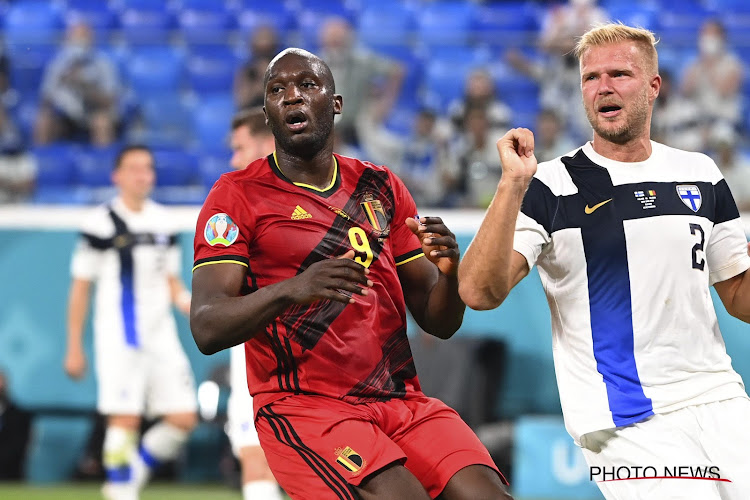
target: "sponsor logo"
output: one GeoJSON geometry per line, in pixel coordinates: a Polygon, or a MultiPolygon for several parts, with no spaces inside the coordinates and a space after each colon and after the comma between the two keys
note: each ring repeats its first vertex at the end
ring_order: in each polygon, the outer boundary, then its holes
{"type": "Polygon", "coordinates": [[[611,201],[612,201],[612,198],[609,199],[604,201],[597,204],[592,207],[590,207],[586,205],[584,210],[586,214],[590,214],[597,210],[597,209],[611,201]]]}
{"type": "Polygon", "coordinates": [[[297,205],[294,210],[291,216],[292,221],[293,220],[299,220],[312,218],[312,215],[298,205],[297,205]]]}
{"type": "Polygon", "coordinates": [[[700,190],[696,185],[686,185],[677,185],[676,188],[677,193],[683,203],[694,212],[696,212],[700,209],[702,202],[702,198],[700,190]]]}
{"type": "Polygon", "coordinates": [[[338,448],[335,450],[336,462],[354,475],[359,475],[367,463],[361,456],[350,447],[347,446],[343,448],[338,448]]]}
{"type": "Polygon", "coordinates": [[[210,246],[220,245],[227,247],[234,243],[237,239],[239,235],[239,228],[227,214],[223,213],[218,213],[209,218],[204,229],[204,237],[210,246]]]}

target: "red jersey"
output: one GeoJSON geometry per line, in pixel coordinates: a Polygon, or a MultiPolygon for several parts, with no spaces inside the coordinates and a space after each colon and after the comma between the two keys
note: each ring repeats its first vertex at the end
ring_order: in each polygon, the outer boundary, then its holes
{"type": "Polygon", "coordinates": [[[291,393],[319,394],[354,403],[378,401],[422,395],[406,333],[406,309],[397,266],[423,256],[420,242],[403,221],[417,215],[415,203],[402,182],[386,168],[336,154],[333,182],[325,189],[291,182],[279,168],[273,154],[250,164],[246,169],[222,175],[210,192],[199,215],[194,243],[196,267],[222,262],[234,262],[248,267],[246,294],[295,276],[317,261],[339,257],[352,248],[357,253],[355,260],[371,270],[367,277],[374,283],[367,296],[355,295],[353,304],[322,300],[309,305],[293,305],[245,344],[248,385],[257,409],[291,393]]]}

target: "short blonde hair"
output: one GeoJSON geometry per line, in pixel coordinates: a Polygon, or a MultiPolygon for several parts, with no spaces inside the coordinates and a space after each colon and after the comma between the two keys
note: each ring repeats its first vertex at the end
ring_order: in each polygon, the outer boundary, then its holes
{"type": "Polygon", "coordinates": [[[574,49],[574,53],[579,60],[588,49],[593,47],[628,41],[632,41],[638,44],[641,48],[646,62],[651,64],[654,73],[658,73],[658,55],[655,47],[658,41],[653,33],[647,29],[628,26],[619,22],[599,25],[592,28],[580,37],[574,49]]]}

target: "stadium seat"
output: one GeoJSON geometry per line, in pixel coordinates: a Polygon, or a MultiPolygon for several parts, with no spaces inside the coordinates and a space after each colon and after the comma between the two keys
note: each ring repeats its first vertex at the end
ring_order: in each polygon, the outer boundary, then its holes
{"type": "Polygon", "coordinates": [[[182,86],[184,74],[184,63],[182,55],[177,53],[172,47],[154,47],[144,48],[134,51],[129,64],[129,76],[131,87],[136,94],[141,97],[158,93],[173,93],[179,90],[182,86]]]}
{"type": "Polygon", "coordinates": [[[214,149],[227,144],[230,122],[232,116],[234,112],[234,105],[230,95],[225,95],[205,99],[201,99],[193,113],[194,125],[194,129],[198,144],[204,149],[214,149]]]}
{"type": "Polygon", "coordinates": [[[473,3],[453,1],[445,1],[426,4],[420,10],[417,20],[417,38],[428,47],[438,47],[468,45],[471,38],[471,30],[476,12],[476,7],[473,3]]]}
{"type": "Polygon", "coordinates": [[[156,174],[156,186],[187,186],[192,184],[198,180],[198,165],[196,155],[181,149],[163,149],[154,151],[154,155],[156,174]]]}
{"type": "Polygon", "coordinates": [[[139,102],[137,113],[137,126],[132,130],[130,139],[135,142],[142,143],[155,147],[185,147],[193,142],[193,124],[190,107],[177,95],[173,93],[149,95],[139,102]]]}
{"type": "Polygon", "coordinates": [[[231,91],[235,72],[241,63],[227,46],[212,46],[205,49],[196,49],[188,56],[186,65],[189,83],[193,91],[197,93],[226,92],[231,91]]]}
{"type": "Polygon", "coordinates": [[[167,44],[174,28],[174,19],[172,13],[162,9],[159,2],[154,2],[140,7],[127,7],[119,13],[120,35],[125,42],[132,45],[145,44],[167,44]]]}
{"type": "Polygon", "coordinates": [[[392,45],[390,46],[381,46],[375,49],[376,52],[397,61],[401,63],[404,71],[404,75],[398,99],[396,105],[399,107],[404,107],[415,111],[419,104],[419,93],[422,85],[424,73],[424,61],[422,56],[408,46],[404,45],[392,45]]]}
{"type": "Polygon", "coordinates": [[[45,69],[56,53],[57,47],[51,44],[23,44],[25,45],[12,44],[7,47],[7,52],[9,63],[9,74],[11,87],[15,89],[23,95],[31,95],[37,99],[40,90],[45,69]]]}
{"type": "Polygon", "coordinates": [[[385,8],[378,3],[377,5],[370,5],[363,10],[358,17],[357,28],[358,41],[369,48],[378,49],[382,47],[407,46],[411,44],[416,27],[416,23],[413,11],[399,3],[394,3],[390,8],[385,8]]]}
{"type": "Polygon", "coordinates": [[[610,20],[615,21],[620,21],[628,25],[642,27],[654,31],[658,31],[660,27],[659,24],[660,10],[654,7],[635,4],[625,4],[611,7],[607,12],[610,20]]]}
{"type": "Polygon", "coordinates": [[[68,1],[66,10],[64,16],[66,26],[70,27],[75,24],[84,23],[91,27],[95,35],[95,39],[99,42],[108,42],[110,37],[114,30],[118,28],[118,18],[115,12],[109,8],[108,4],[104,2],[79,1],[68,1]]]}
{"type": "Polygon", "coordinates": [[[209,190],[222,174],[233,170],[229,163],[232,152],[227,149],[202,155],[199,161],[199,170],[201,182],[209,190]]]}
{"type": "Polygon", "coordinates": [[[484,44],[493,49],[505,49],[511,47],[517,47],[531,44],[535,41],[539,27],[536,10],[527,2],[516,2],[491,3],[481,6],[473,20],[472,28],[474,35],[474,39],[477,43],[484,44]]]}
{"type": "Polygon", "coordinates": [[[215,7],[208,8],[189,7],[179,11],[177,18],[177,24],[183,40],[189,45],[202,44],[223,44],[227,43],[235,26],[235,21],[234,16],[227,11],[222,9],[218,9],[215,7]]]}
{"type": "Polygon", "coordinates": [[[58,42],[61,38],[63,26],[63,20],[62,13],[58,5],[52,2],[37,0],[21,0],[11,4],[5,17],[3,29],[5,41],[8,45],[43,44],[53,44],[58,42]]]}
{"type": "Polygon", "coordinates": [[[74,147],[66,143],[56,143],[51,145],[35,147],[31,152],[37,162],[37,174],[36,183],[38,187],[51,186],[68,186],[74,184],[75,174],[73,159],[74,147]]]}
{"type": "Polygon", "coordinates": [[[74,156],[75,164],[75,177],[78,184],[82,186],[97,188],[111,185],[111,174],[116,157],[119,151],[119,146],[111,146],[102,148],[90,147],[82,148],[76,152],[74,156]]]}
{"type": "Polygon", "coordinates": [[[285,9],[275,3],[259,0],[246,0],[240,3],[236,16],[239,30],[243,33],[243,38],[247,38],[247,34],[251,33],[260,26],[273,26],[283,39],[287,38],[297,28],[296,15],[294,12],[285,9]]]}

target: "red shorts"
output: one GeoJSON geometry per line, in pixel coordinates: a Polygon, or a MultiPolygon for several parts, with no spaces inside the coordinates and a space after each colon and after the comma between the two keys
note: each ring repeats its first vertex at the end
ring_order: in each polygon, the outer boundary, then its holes
{"type": "Polygon", "coordinates": [[[455,411],[437,399],[422,396],[408,400],[398,399],[384,402],[352,404],[327,397],[311,395],[292,395],[258,409],[256,423],[260,441],[269,465],[281,487],[294,499],[326,500],[358,499],[354,488],[370,475],[393,463],[401,463],[418,478],[433,499],[440,494],[452,476],[464,467],[477,464],[486,465],[499,473],[503,482],[507,483],[481,442],[455,411]]]}

